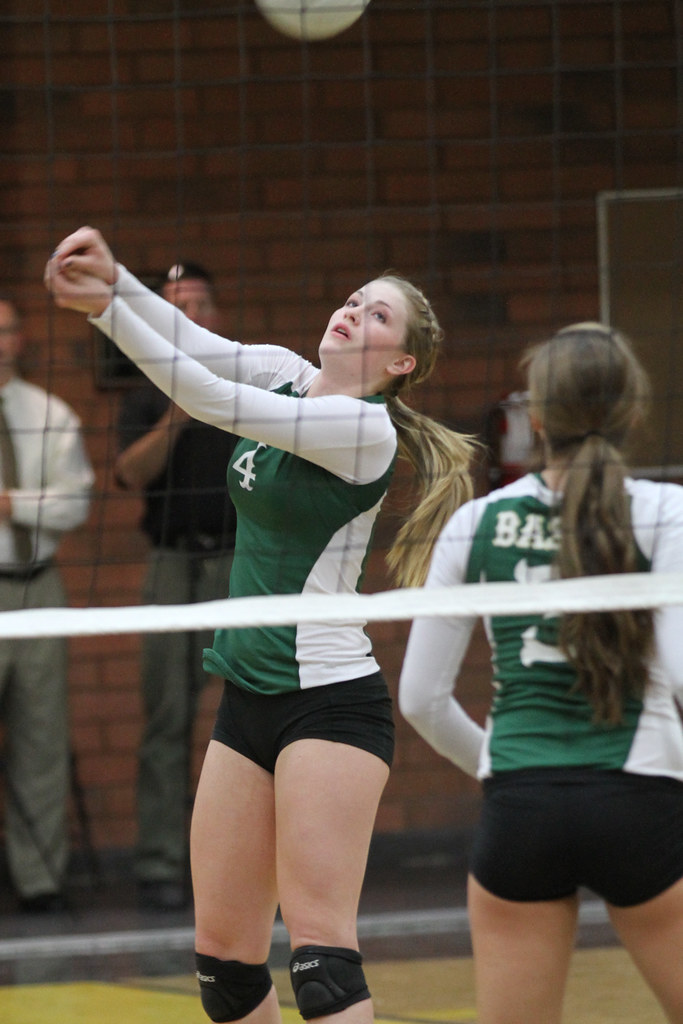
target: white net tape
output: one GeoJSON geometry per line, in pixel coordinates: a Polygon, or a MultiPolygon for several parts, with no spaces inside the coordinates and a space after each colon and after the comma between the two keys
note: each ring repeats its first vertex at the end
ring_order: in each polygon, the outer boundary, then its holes
{"type": "Polygon", "coordinates": [[[535,584],[485,583],[433,589],[409,588],[362,595],[290,595],[228,599],[185,605],[150,605],[86,608],[29,609],[5,612],[0,617],[0,638],[29,638],[41,636],[86,636],[149,632],[174,632],[203,629],[293,625],[304,622],[326,623],[339,622],[359,623],[457,615],[497,615],[619,610],[683,605],[683,573],[636,573],[553,581],[535,584]]]}

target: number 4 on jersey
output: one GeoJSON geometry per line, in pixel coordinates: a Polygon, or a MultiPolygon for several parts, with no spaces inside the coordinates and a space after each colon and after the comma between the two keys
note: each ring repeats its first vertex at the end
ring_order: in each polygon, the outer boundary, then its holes
{"type": "Polygon", "coordinates": [[[255,448],[242,454],[233,464],[232,469],[242,476],[240,486],[249,491],[253,490],[253,484],[256,478],[254,467],[254,459],[259,449],[268,447],[263,443],[259,442],[255,448]]]}

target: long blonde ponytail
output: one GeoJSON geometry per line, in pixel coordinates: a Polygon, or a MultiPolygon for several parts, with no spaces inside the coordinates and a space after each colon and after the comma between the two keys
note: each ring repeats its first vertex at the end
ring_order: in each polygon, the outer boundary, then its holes
{"type": "Polygon", "coordinates": [[[459,505],[473,496],[473,488],[469,468],[477,443],[473,438],[450,429],[405,404],[398,394],[426,380],[433,370],[443,338],[443,332],[428,300],[415,285],[398,275],[387,273],[380,278],[391,283],[401,290],[407,300],[409,311],[405,350],[416,357],[416,366],[411,373],[393,378],[385,397],[388,411],[397,431],[399,456],[408,460],[415,471],[419,503],[401,527],[387,556],[387,562],[398,586],[418,586],[423,584],[426,577],[434,544],[444,524],[459,505]]]}
{"type": "Polygon", "coordinates": [[[387,556],[387,562],[399,586],[419,586],[423,584],[427,574],[434,544],[442,528],[458,506],[472,497],[473,487],[469,470],[474,444],[472,439],[447,428],[429,417],[413,410],[395,396],[387,399],[387,407],[398,433],[399,456],[407,459],[415,470],[419,497],[419,503],[407,520],[403,523],[387,556]]]}

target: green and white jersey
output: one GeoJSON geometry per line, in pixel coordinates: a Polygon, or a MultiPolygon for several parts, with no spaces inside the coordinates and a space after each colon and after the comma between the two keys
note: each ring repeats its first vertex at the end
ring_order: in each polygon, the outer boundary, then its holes
{"type": "MultiPolygon", "coordinates": [[[[120,267],[116,297],[101,317],[92,319],[164,392],[194,418],[241,436],[228,471],[228,484],[238,517],[235,553],[230,584],[231,596],[313,593],[330,594],[354,592],[360,587],[376,519],[393,471],[397,448],[396,433],[382,397],[359,399],[343,395],[304,397],[319,369],[294,353],[275,345],[242,345],[199,327],[120,267]]],[[[250,690],[272,694],[358,678],[378,671],[363,625],[330,623],[292,627],[216,631],[214,646],[205,654],[205,667],[250,690]]]]}
{"type": "MultiPolygon", "coordinates": [[[[468,771],[479,776],[524,768],[580,766],[683,778],[683,732],[674,696],[683,697],[683,609],[664,609],[656,615],[657,650],[651,666],[651,681],[644,700],[628,700],[622,724],[613,727],[593,724],[591,706],[581,694],[574,692],[575,673],[557,646],[559,619],[552,614],[489,616],[484,622],[492,653],[494,697],[484,733],[464,713],[452,693],[475,619],[415,620],[401,680],[400,705],[408,719],[434,747],[468,771]]],[[[435,548],[427,587],[477,582],[541,582],[551,579],[560,536],[560,523],[555,497],[537,474],[528,476],[460,508],[447,524],[435,548]]],[[[632,518],[643,570],[659,572],[683,571],[683,487],[628,479],[632,518]]]]}
{"type": "MultiPolygon", "coordinates": [[[[229,469],[229,490],[239,518],[230,590],[231,597],[273,594],[336,594],[359,589],[378,511],[391,475],[393,464],[376,480],[364,484],[352,483],[296,454],[243,439],[238,445],[229,469]]],[[[248,689],[266,693],[275,693],[356,678],[378,670],[364,629],[352,625],[305,623],[290,627],[267,627],[216,631],[213,649],[206,652],[205,667],[248,689]]]]}

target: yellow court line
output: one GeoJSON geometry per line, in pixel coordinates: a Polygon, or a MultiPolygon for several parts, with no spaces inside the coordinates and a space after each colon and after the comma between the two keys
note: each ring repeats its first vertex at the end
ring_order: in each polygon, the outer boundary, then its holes
{"type": "Polygon", "coordinates": [[[207,1019],[197,996],[155,991],[143,988],[130,988],[119,985],[93,982],[25,985],[0,988],[0,1021],[4,1024],[123,1024],[160,1024],[206,1024],[207,1019]]]}
{"type": "MultiPolygon", "coordinates": [[[[139,985],[91,982],[21,985],[0,988],[0,1021],[4,1024],[122,1024],[158,1024],[160,1019],[166,1024],[206,1024],[207,1018],[202,1008],[198,993],[187,994],[183,991],[165,989],[162,978],[156,986],[151,980],[148,988],[143,978],[139,985]]],[[[376,1015],[376,1024],[409,1024],[444,1020],[466,1024],[475,1024],[474,1010],[451,1010],[401,1015],[400,1017],[376,1015]]],[[[296,1007],[284,1005],[282,1009],[282,1024],[303,1024],[296,1007]]],[[[194,978],[188,977],[187,982],[194,983],[194,978]]]]}
{"type": "MultiPolygon", "coordinates": [[[[142,987],[128,987],[115,983],[80,982],[72,983],[24,985],[0,988],[0,1021],[4,1024],[122,1024],[160,1024],[206,1024],[207,1018],[202,1008],[199,996],[142,987]]],[[[301,1024],[302,1019],[294,1007],[282,1007],[282,1024],[301,1024]]],[[[377,1024],[406,1024],[405,1017],[399,1021],[377,1017],[377,1024]]]]}
{"type": "Polygon", "coordinates": [[[474,1006],[456,1009],[440,1009],[436,1011],[426,1011],[423,1013],[411,1014],[409,1020],[415,1024],[438,1024],[438,1022],[454,1022],[454,1024],[476,1024],[476,1010],[474,1006]]]}

